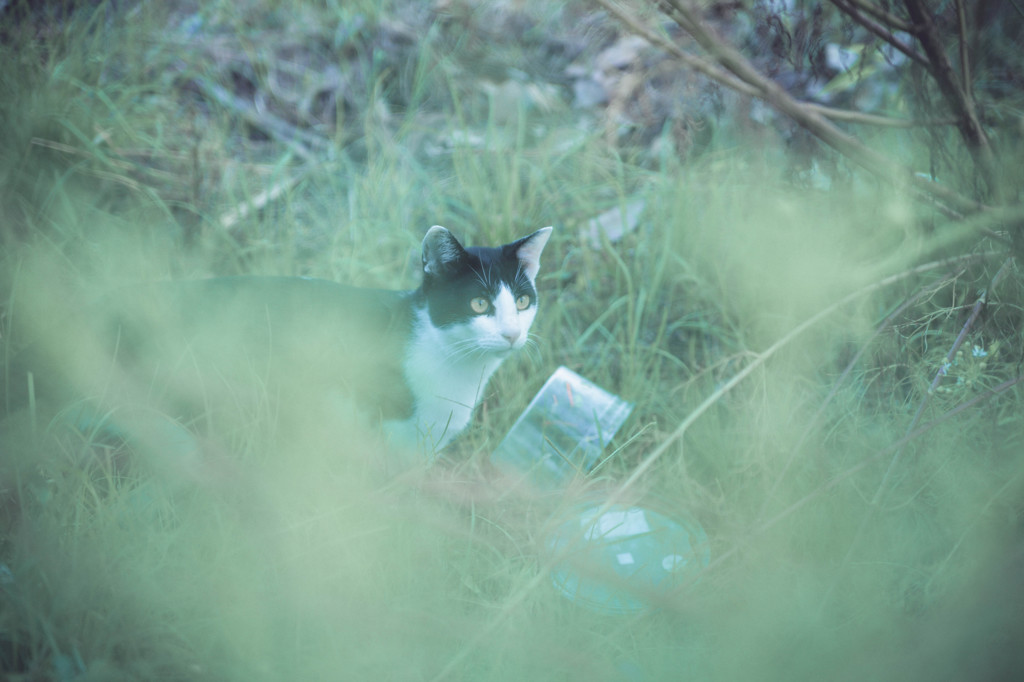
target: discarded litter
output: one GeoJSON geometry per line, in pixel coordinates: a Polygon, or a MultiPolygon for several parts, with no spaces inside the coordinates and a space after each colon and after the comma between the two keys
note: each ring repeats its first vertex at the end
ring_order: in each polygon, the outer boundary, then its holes
{"type": "Polygon", "coordinates": [[[593,500],[575,509],[557,524],[546,540],[553,564],[552,583],[563,595],[583,606],[602,613],[617,614],[634,613],[656,605],[678,588],[684,588],[696,581],[700,572],[710,561],[710,549],[704,529],[694,520],[677,512],[667,515],[651,508],[618,504],[609,505],[598,500],[593,500]]]}
{"type": "Polygon", "coordinates": [[[492,455],[492,462],[508,472],[526,474],[534,484],[543,488],[560,487],[569,483],[577,474],[586,473],[597,463],[603,450],[632,412],[634,405],[608,392],[563,366],[556,370],[533,399],[492,455]]]}
{"type": "MultiPolygon", "coordinates": [[[[711,558],[708,540],[702,525],[688,515],[659,504],[652,507],[612,502],[593,496],[556,516],[544,538],[554,587],[566,597],[583,606],[602,613],[633,613],[656,605],[676,589],[692,584],[711,558]]],[[[549,491],[565,488],[575,477],[589,472],[599,461],[605,448],[632,412],[635,406],[564,367],[559,367],[548,379],[492,455],[492,462],[508,474],[520,475],[540,490],[549,491]]]]}

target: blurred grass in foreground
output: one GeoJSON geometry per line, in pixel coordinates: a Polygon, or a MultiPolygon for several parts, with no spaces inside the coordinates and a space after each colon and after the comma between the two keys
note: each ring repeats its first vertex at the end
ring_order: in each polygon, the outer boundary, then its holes
{"type": "MultiPolygon", "coordinates": [[[[305,161],[191,90],[192,84],[227,74],[190,57],[242,50],[259,65],[260,41],[285,38],[347,41],[345,29],[390,21],[390,8],[306,7],[295,16],[272,3],[214,3],[195,15],[184,5],[80,8],[56,36],[6,29],[2,72],[6,91],[2,205],[3,391],[14,354],[82,297],[144,281],[246,272],[313,275],[386,288],[415,287],[419,241],[428,226],[442,222],[470,243],[498,243],[547,223],[557,226],[539,278],[538,350],[504,366],[472,429],[434,471],[389,481],[376,474],[376,441],[347,424],[298,419],[282,422],[273,395],[258,396],[224,421],[187,424],[204,445],[199,459],[165,473],[116,438],[62,429],[44,399],[6,414],[0,426],[0,662],[12,679],[427,679],[496,680],[992,678],[1020,663],[998,632],[1018,632],[1023,429],[1019,385],[989,397],[987,391],[1019,374],[1022,287],[1015,271],[990,290],[985,324],[974,327],[918,423],[929,427],[901,442],[981,289],[989,286],[1003,259],[988,242],[936,247],[928,212],[879,186],[816,192],[792,188],[759,148],[723,144],[695,160],[644,165],[610,148],[569,109],[501,111],[453,65],[462,48],[432,36],[415,46],[417,68],[395,72],[357,51],[348,87],[365,87],[336,110],[331,148],[305,161]],[[610,461],[580,487],[613,490],[644,466],[637,487],[694,514],[712,537],[712,564],[699,584],[645,614],[618,618],[592,614],[558,596],[544,575],[542,528],[554,502],[511,494],[489,478],[485,459],[553,368],[562,363],[639,405],[610,461]],[[595,250],[580,234],[590,217],[639,198],[646,208],[635,232],[595,250]],[[710,396],[716,396],[681,435],[675,429],[710,396]]],[[[319,405],[285,405],[292,415],[316,415],[319,405]]],[[[246,75],[257,91],[266,86],[259,69],[246,75]]],[[[69,353],[88,339],[66,338],[69,353]]]]}

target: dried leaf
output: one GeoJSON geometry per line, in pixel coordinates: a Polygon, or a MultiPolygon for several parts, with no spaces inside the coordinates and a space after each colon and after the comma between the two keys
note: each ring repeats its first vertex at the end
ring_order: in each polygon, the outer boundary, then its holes
{"type": "Polygon", "coordinates": [[[646,205],[644,199],[634,199],[606,211],[587,221],[586,227],[582,231],[581,237],[588,242],[593,249],[598,250],[602,248],[603,241],[602,237],[606,237],[609,242],[615,243],[622,239],[625,235],[635,230],[646,205]]]}

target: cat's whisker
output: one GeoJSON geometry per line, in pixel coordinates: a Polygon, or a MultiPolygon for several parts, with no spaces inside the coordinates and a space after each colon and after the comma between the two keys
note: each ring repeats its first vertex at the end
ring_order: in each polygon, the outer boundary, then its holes
{"type": "Polygon", "coordinates": [[[538,343],[532,338],[528,338],[526,343],[523,347],[523,352],[535,366],[541,364],[542,358],[540,347],[538,343]]]}
{"type": "Polygon", "coordinates": [[[451,344],[445,350],[445,361],[454,361],[469,357],[475,354],[481,354],[485,351],[480,347],[477,339],[462,339],[451,344]]]}
{"type": "Polygon", "coordinates": [[[465,350],[451,352],[446,356],[445,360],[449,363],[453,364],[468,358],[475,354],[473,349],[463,349],[465,350]]]}
{"type": "Polygon", "coordinates": [[[493,282],[491,269],[491,265],[487,264],[484,270],[475,271],[476,278],[478,282],[485,291],[492,291],[493,287],[492,282],[493,282]]]}
{"type": "Polygon", "coordinates": [[[468,348],[448,348],[443,355],[446,362],[452,362],[460,360],[468,356],[472,349],[468,348]]]}
{"type": "Polygon", "coordinates": [[[469,339],[464,339],[451,344],[450,349],[458,351],[480,347],[477,339],[473,338],[469,339]]]}

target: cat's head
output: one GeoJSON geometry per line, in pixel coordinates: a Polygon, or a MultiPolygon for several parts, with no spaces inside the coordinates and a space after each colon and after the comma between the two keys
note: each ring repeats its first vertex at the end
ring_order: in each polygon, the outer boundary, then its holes
{"type": "Polygon", "coordinates": [[[521,348],[526,343],[529,330],[537,312],[537,296],[535,281],[540,266],[540,256],[553,228],[546,227],[513,242],[497,247],[465,247],[444,227],[432,226],[423,240],[423,287],[428,312],[432,325],[443,332],[454,353],[470,355],[481,353],[504,353],[521,348]]]}

